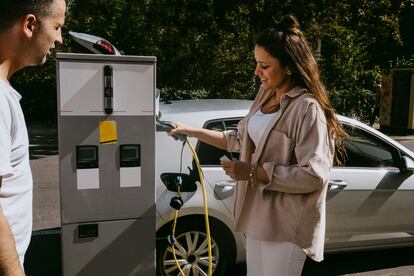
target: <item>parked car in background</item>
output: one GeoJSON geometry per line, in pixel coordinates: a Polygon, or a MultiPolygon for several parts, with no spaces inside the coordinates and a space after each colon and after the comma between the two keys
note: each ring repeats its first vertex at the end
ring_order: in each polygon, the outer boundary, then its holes
{"type": "MultiPolygon", "coordinates": [[[[327,252],[348,251],[414,245],[414,239],[414,175],[414,153],[380,132],[354,119],[338,116],[350,137],[344,144],[347,151],[347,157],[343,165],[334,167],[330,176],[327,200],[327,228],[325,248],[327,252]]],[[[197,170],[190,151],[185,146],[181,155],[182,143],[174,140],[164,132],[159,131],[156,135],[156,174],[157,229],[157,275],[178,275],[178,269],[175,264],[166,237],[171,233],[174,210],[170,206],[170,201],[176,194],[167,190],[160,179],[160,174],[183,172],[198,185],[197,191],[181,194],[184,204],[181,210],[176,230],[177,246],[176,254],[180,264],[186,275],[207,275],[208,258],[202,197],[197,170]]],[[[245,234],[235,232],[232,213],[234,200],[235,184],[221,169],[219,158],[226,154],[230,158],[238,158],[237,154],[231,155],[225,151],[190,138],[196,149],[203,171],[207,192],[213,250],[214,275],[225,275],[225,270],[237,262],[245,262],[245,234]]],[[[160,104],[161,120],[179,121],[189,125],[220,131],[234,129],[241,118],[246,115],[252,102],[245,100],[196,100],[176,101],[160,104]]]]}
{"type": "Polygon", "coordinates": [[[72,39],[93,53],[98,54],[118,55],[122,55],[122,51],[118,50],[112,43],[105,39],[101,37],[89,34],[77,32],[69,31],[69,34],[72,39]]]}

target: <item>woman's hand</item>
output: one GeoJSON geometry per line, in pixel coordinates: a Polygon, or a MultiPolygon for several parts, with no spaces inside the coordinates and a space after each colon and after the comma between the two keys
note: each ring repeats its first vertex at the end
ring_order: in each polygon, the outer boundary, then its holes
{"type": "Polygon", "coordinates": [[[176,135],[177,134],[183,134],[189,137],[191,137],[191,127],[190,127],[179,122],[173,122],[173,123],[175,126],[176,127],[168,132],[167,132],[169,136],[171,136],[175,139],[177,140],[176,135]]]}
{"type": "Polygon", "coordinates": [[[246,180],[250,178],[249,174],[253,166],[249,163],[236,160],[230,161],[232,160],[221,160],[221,164],[226,174],[227,175],[234,180],[246,180]]]}

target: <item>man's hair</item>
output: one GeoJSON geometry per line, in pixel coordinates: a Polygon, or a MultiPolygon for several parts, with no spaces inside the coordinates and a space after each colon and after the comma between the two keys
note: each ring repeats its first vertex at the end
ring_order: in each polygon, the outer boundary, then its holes
{"type": "Polygon", "coordinates": [[[0,33],[8,29],[20,19],[28,14],[32,14],[40,18],[51,16],[53,12],[53,4],[56,0],[0,0],[0,33]]]}

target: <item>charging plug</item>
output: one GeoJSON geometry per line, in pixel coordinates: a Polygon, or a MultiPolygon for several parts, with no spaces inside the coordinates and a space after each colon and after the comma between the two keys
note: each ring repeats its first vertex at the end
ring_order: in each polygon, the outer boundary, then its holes
{"type": "MultiPolygon", "coordinates": [[[[157,120],[157,129],[159,130],[168,132],[175,128],[175,126],[172,122],[168,121],[165,121],[157,120]]],[[[187,136],[183,134],[177,134],[175,135],[177,139],[183,142],[186,140],[187,136]]]]}
{"type": "MultiPolygon", "coordinates": [[[[184,203],[181,197],[178,192],[178,196],[173,197],[170,202],[170,206],[175,209],[178,210],[180,210],[184,203]]],[[[182,186],[183,182],[183,181],[182,177],[178,175],[176,178],[176,185],[177,191],[181,191],[182,186]]]]}
{"type": "Polygon", "coordinates": [[[180,210],[181,208],[184,204],[183,200],[182,200],[181,196],[176,196],[172,198],[170,202],[170,206],[174,209],[176,210],[180,210]]]}

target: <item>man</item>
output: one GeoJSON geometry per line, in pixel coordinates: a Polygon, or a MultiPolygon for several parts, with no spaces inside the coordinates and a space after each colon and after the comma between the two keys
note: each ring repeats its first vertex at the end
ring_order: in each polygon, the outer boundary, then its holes
{"type": "Polygon", "coordinates": [[[29,244],[32,228],[32,177],[29,165],[28,136],[23,114],[19,102],[21,95],[11,87],[9,80],[14,73],[25,67],[43,64],[53,48],[58,44],[62,43],[61,28],[64,23],[66,6],[65,0],[0,0],[0,7],[0,275],[24,275],[23,268],[24,255],[29,244]]]}

